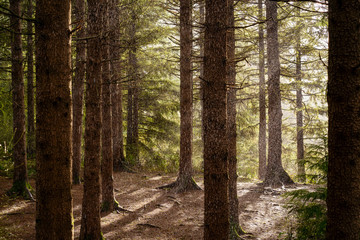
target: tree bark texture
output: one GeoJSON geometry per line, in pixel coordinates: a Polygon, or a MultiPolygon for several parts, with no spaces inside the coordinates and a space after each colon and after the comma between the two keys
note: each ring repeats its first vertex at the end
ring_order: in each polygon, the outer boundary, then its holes
{"type": "MultiPolygon", "coordinates": [[[[114,207],[114,200],[113,173],[113,163],[112,140],[112,127],[111,104],[110,86],[111,86],[110,66],[109,55],[110,57],[109,48],[109,38],[103,35],[101,39],[102,39],[102,105],[102,125],[103,123],[102,132],[101,145],[102,155],[101,167],[102,187],[102,211],[113,211],[114,207]]],[[[110,1],[106,0],[102,3],[105,5],[100,8],[103,10],[102,16],[103,18],[102,25],[102,29],[103,33],[107,33],[109,30],[109,16],[107,3],[110,1]]]]}
{"type": "Polygon", "coordinates": [[[122,89],[120,81],[121,75],[121,53],[119,44],[120,34],[120,17],[119,0],[110,0],[110,7],[109,12],[110,16],[109,23],[110,59],[110,67],[111,83],[110,87],[111,95],[111,102],[112,124],[112,130],[113,152],[114,170],[124,170],[124,164],[125,162],[123,146],[123,128],[122,99],[122,89]]]}
{"type": "Polygon", "coordinates": [[[192,139],[193,135],[192,131],[193,105],[193,87],[192,64],[192,0],[181,0],[180,3],[180,162],[179,175],[175,185],[176,191],[180,192],[188,190],[200,189],[193,180],[192,176],[193,172],[192,165],[192,139]]]}
{"type": "MultiPolygon", "coordinates": [[[[199,42],[200,46],[199,45],[200,51],[200,61],[199,65],[200,79],[200,93],[201,121],[201,136],[202,142],[203,144],[204,138],[204,132],[203,113],[203,104],[204,96],[203,92],[204,84],[204,38],[204,28],[200,28],[200,38],[199,42]]],[[[200,17],[200,24],[203,25],[205,24],[205,3],[204,1],[200,1],[199,11],[200,17]]],[[[203,162],[202,165],[203,167],[203,162]]]]}
{"type": "Polygon", "coordinates": [[[71,159],[72,155],[71,140],[71,95],[70,91],[71,73],[70,23],[70,0],[55,0],[51,1],[40,0],[36,2],[36,76],[37,81],[36,114],[36,157],[37,161],[36,204],[36,239],[42,240],[73,239],[73,225],[71,183],[71,159]]]}
{"type": "MultiPolygon", "coordinates": [[[[33,24],[31,21],[27,21],[27,34],[28,32],[27,39],[27,128],[28,132],[27,137],[27,153],[31,155],[35,155],[35,126],[34,115],[35,110],[34,105],[34,48],[33,43],[34,45],[33,37],[32,32],[33,34],[33,24]]],[[[27,16],[32,19],[33,16],[33,0],[28,0],[27,7],[27,16]]]]}
{"type": "MultiPolygon", "coordinates": [[[[27,190],[27,184],[28,180],[27,173],[26,139],[25,115],[24,82],[24,77],[22,65],[23,59],[22,52],[21,31],[21,22],[19,18],[15,16],[10,16],[11,34],[11,64],[12,62],[11,71],[13,103],[13,131],[14,135],[13,142],[13,159],[14,163],[13,184],[12,188],[10,192],[16,195],[22,195],[26,198],[27,190]]],[[[21,0],[10,0],[10,10],[19,17],[21,14],[21,0]]]]}
{"type": "Polygon", "coordinates": [[[204,51],[204,107],[203,111],[204,131],[204,172],[205,200],[204,235],[204,239],[228,239],[229,233],[229,213],[228,182],[228,145],[226,133],[226,67],[227,63],[226,56],[227,1],[219,0],[206,0],[206,13],[204,51]]]}
{"type": "MultiPolygon", "coordinates": [[[[296,105],[297,113],[296,111],[297,131],[297,164],[298,168],[297,171],[298,180],[302,182],[306,181],[305,171],[304,154],[304,140],[303,117],[303,99],[301,83],[302,81],[302,73],[301,66],[302,68],[301,57],[301,23],[299,19],[297,24],[296,41],[296,52],[297,50],[296,59],[296,84],[297,88],[296,93],[296,105]]],[[[297,16],[300,18],[300,9],[297,9],[297,16]]]]}
{"type": "Polygon", "coordinates": [[[236,89],[235,85],[236,81],[236,72],[235,49],[235,31],[234,4],[234,0],[228,0],[228,16],[227,45],[227,83],[228,87],[227,102],[227,133],[226,133],[228,142],[229,186],[229,203],[230,219],[229,217],[230,225],[230,232],[229,239],[238,239],[239,234],[243,233],[239,223],[239,214],[237,190],[237,150],[236,145],[237,141],[236,126],[236,89]]]}
{"type": "Polygon", "coordinates": [[[84,171],[84,191],[82,207],[82,215],[80,235],[80,240],[91,239],[97,240],[102,238],[101,234],[100,215],[100,168],[101,134],[102,125],[101,122],[101,87],[102,83],[101,66],[101,47],[102,19],[101,13],[104,11],[100,8],[103,7],[105,0],[88,0],[88,6],[87,35],[96,37],[88,40],[87,47],[87,61],[86,84],[85,106],[86,110],[85,127],[85,148],[84,171]]]}
{"type": "Polygon", "coordinates": [[[81,180],[81,175],[82,145],[81,147],[82,134],[83,124],[82,126],[83,111],[84,87],[86,60],[86,42],[78,39],[82,38],[86,35],[85,26],[85,4],[84,0],[76,0],[74,4],[74,9],[75,21],[80,27],[76,34],[77,39],[76,44],[76,57],[75,76],[72,87],[73,107],[73,170],[73,175],[72,173],[73,180],[73,184],[80,184],[81,180]]]}
{"type": "MultiPolygon", "coordinates": [[[[264,180],[266,173],[266,94],[265,71],[265,50],[264,29],[263,24],[259,24],[259,137],[258,141],[259,155],[259,168],[258,172],[260,180],[264,180]]],[[[263,18],[263,0],[258,0],[258,11],[259,19],[262,20],[263,18]]]]}
{"type": "Polygon", "coordinates": [[[328,214],[326,239],[333,240],[338,239],[351,240],[360,239],[360,134],[360,58],[360,3],[358,0],[336,1],[329,1],[329,66],[328,97],[329,129],[328,135],[329,143],[328,188],[327,204],[328,214]]]}
{"type": "Polygon", "coordinates": [[[268,109],[269,121],[268,125],[269,129],[269,137],[268,160],[267,169],[264,184],[268,186],[279,186],[294,183],[282,167],[281,152],[282,154],[282,116],[280,86],[280,73],[279,50],[278,33],[277,10],[277,3],[273,1],[267,0],[266,3],[267,31],[267,48],[268,70],[268,109]]]}
{"type": "Polygon", "coordinates": [[[138,130],[139,120],[138,116],[139,112],[139,97],[138,68],[137,51],[136,28],[136,19],[135,10],[132,10],[132,22],[130,26],[130,31],[129,35],[130,39],[129,60],[129,75],[128,100],[128,115],[127,119],[128,123],[127,130],[127,140],[126,157],[129,163],[135,165],[140,166],[139,157],[139,147],[138,140],[139,142],[138,130]]]}

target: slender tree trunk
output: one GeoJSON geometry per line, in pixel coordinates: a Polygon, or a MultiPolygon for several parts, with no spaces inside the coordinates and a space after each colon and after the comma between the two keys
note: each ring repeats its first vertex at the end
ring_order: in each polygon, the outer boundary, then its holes
{"type": "MultiPolygon", "coordinates": [[[[266,173],[266,98],[265,67],[265,50],[264,31],[263,24],[259,24],[259,138],[258,142],[259,154],[259,168],[258,172],[260,180],[264,180],[266,173]]],[[[263,18],[263,0],[258,0],[258,11],[259,19],[262,20],[263,18]]]]}
{"type": "Polygon", "coordinates": [[[273,1],[267,0],[266,3],[267,31],[267,48],[268,70],[268,97],[269,103],[268,107],[269,121],[269,137],[268,160],[267,169],[264,184],[268,186],[279,186],[294,183],[282,167],[281,152],[282,154],[282,127],[281,129],[282,121],[282,116],[280,86],[280,73],[279,50],[278,33],[277,10],[277,3],[273,1]]]}
{"type": "Polygon", "coordinates": [[[83,126],[82,124],[83,112],[83,104],[84,86],[85,72],[86,50],[86,43],[79,39],[84,37],[85,35],[84,19],[85,15],[85,4],[84,0],[76,0],[74,6],[75,22],[81,27],[76,33],[77,40],[76,45],[76,57],[75,78],[73,82],[72,96],[73,98],[73,170],[72,168],[73,174],[73,184],[80,184],[81,180],[81,156],[82,158],[81,149],[82,130],[83,126]]]}
{"type": "MultiPolygon", "coordinates": [[[[102,181],[102,211],[113,211],[115,204],[113,181],[113,163],[112,140],[112,131],[111,100],[110,89],[111,83],[109,54],[109,39],[103,35],[102,40],[102,82],[103,80],[102,89],[102,138],[101,137],[102,149],[101,173],[102,181]]],[[[105,0],[103,3],[104,5],[102,8],[104,12],[102,13],[103,17],[103,21],[102,29],[104,33],[109,32],[109,9],[107,5],[109,1],[105,0]]]]}
{"type": "Polygon", "coordinates": [[[228,143],[229,181],[229,196],[230,226],[229,233],[230,231],[229,239],[233,240],[238,239],[239,234],[244,233],[240,226],[239,219],[239,214],[237,188],[237,155],[236,143],[237,138],[236,129],[236,89],[235,85],[236,81],[236,73],[235,50],[235,31],[234,4],[234,0],[228,0],[228,14],[227,47],[227,82],[228,86],[227,103],[227,134],[226,132],[228,143]]]}
{"type": "Polygon", "coordinates": [[[112,123],[113,155],[114,169],[119,171],[124,169],[125,160],[124,156],[123,143],[123,132],[122,99],[122,92],[120,80],[121,76],[121,67],[120,63],[121,59],[121,54],[119,45],[120,33],[120,19],[119,0],[110,0],[110,21],[109,19],[110,34],[109,38],[110,44],[110,62],[111,84],[111,101],[112,123]]]}
{"type": "MultiPolygon", "coordinates": [[[[35,132],[34,111],[34,63],[33,59],[34,59],[33,36],[32,37],[33,29],[33,24],[31,21],[27,21],[27,34],[28,32],[27,39],[27,128],[28,132],[27,137],[27,153],[32,156],[35,154],[35,132]]],[[[27,14],[29,18],[33,17],[33,0],[28,0],[27,7],[27,14]]]]}
{"type": "MultiPolygon", "coordinates": [[[[305,171],[304,154],[304,141],[303,118],[303,100],[301,83],[302,79],[302,74],[301,65],[302,67],[301,58],[301,24],[299,19],[298,25],[297,23],[298,27],[296,34],[296,52],[297,50],[296,59],[296,84],[297,88],[296,95],[296,105],[297,113],[296,111],[297,129],[297,161],[298,169],[297,173],[299,181],[304,182],[306,181],[305,171]]],[[[298,9],[297,14],[300,20],[300,9],[298,9]]]]}
{"type": "Polygon", "coordinates": [[[226,62],[227,64],[226,53],[227,10],[227,1],[219,0],[206,0],[206,13],[205,34],[204,57],[204,120],[204,176],[205,194],[204,239],[228,239],[229,233],[229,208],[228,185],[228,145],[226,133],[226,62]]]}
{"type": "Polygon", "coordinates": [[[192,20],[192,0],[181,0],[180,3],[180,164],[178,180],[186,182],[191,182],[192,176],[192,120],[193,94],[192,63],[191,59],[192,47],[192,26],[191,28],[192,20]]]}
{"type": "MultiPolygon", "coordinates": [[[[12,83],[13,93],[12,91],[13,99],[13,130],[14,134],[13,143],[13,159],[14,163],[13,184],[12,188],[7,192],[10,194],[18,195],[26,197],[32,197],[28,189],[27,163],[26,148],[26,137],[25,117],[24,80],[22,64],[23,60],[22,52],[21,31],[21,22],[19,18],[15,16],[10,16],[10,24],[12,28],[11,37],[11,61],[12,65],[11,70],[12,83]]],[[[10,10],[19,17],[21,14],[21,0],[10,0],[10,10]]]]}
{"type": "Polygon", "coordinates": [[[71,183],[71,158],[72,154],[71,139],[71,95],[70,91],[71,75],[70,18],[70,1],[58,0],[49,1],[40,0],[36,1],[36,76],[37,83],[36,112],[36,156],[37,162],[36,203],[36,239],[40,240],[73,239],[73,225],[71,183]]]}
{"type": "Polygon", "coordinates": [[[126,147],[126,157],[127,161],[129,164],[133,164],[133,83],[130,79],[128,82],[127,101],[127,128],[126,147]]]}
{"type": "Polygon", "coordinates": [[[84,171],[84,191],[82,207],[82,215],[80,235],[80,240],[94,239],[95,240],[102,239],[101,233],[100,216],[100,155],[101,131],[102,127],[101,118],[101,87],[102,83],[101,68],[101,41],[100,37],[102,32],[102,16],[103,10],[100,8],[104,6],[105,0],[88,0],[88,27],[87,32],[89,36],[97,36],[88,40],[87,47],[87,70],[86,75],[87,83],[85,99],[86,116],[85,121],[85,148],[84,171]]]}
{"type": "Polygon", "coordinates": [[[328,134],[329,144],[328,186],[327,207],[328,211],[327,218],[327,228],[326,239],[331,240],[339,239],[350,240],[355,240],[360,239],[360,137],[360,117],[359,113],[360,109],[360,37],[360,2],[357,0],[349,0],[345,1],[329,1],[329,73],[328,92],[329,122],[329,130],[328,134]]]}
{"type": "Polygon", "coordinates": [[[139,107],[139,95],[138,68],[137,51],[136,28],[136,16],[134,10],[132,10],[132,22],[130,28],[130,41],[131,45],[129,51],[129,78],[130,76],[128,95],[128,135],[126,156],[129,163],[134,164],[138,166],[140,165],[139,158],[138,133],[138,129],[139,121],[138,117],[139,107]]]}
{"type": "Polygon", "coordinates": [[[192,159],[192,139],[193,135],[192,131],[193,129],[192,125],[193,107],[193,87],[192,64],[192,19],[192,0],[181,0],[180,3],[180,161],[179,174],[177,180],[173,183],[160,187],[161,188],[174,188],[174,192],[184,192],[190,190],[200,190],[201,188],[197,185],[192,177],[193,176],[192,159]]]}
{"type": "MultiPolygon", "coordinates": [[[[200,74],[200,93],[201,121],[201,134],[202,144],[204,141],[204,132],[203,113],[203,104],[204,96],[203,92],[204,84],[204,29],[205,28],[201,27],[200,32],[200,39],[199,44],[200,42],[200,64],[199,68],[200,74]]],[[[201,0],[199,4],[200,4],[199,15],[200,13],[200,24],[202,27],[205,23],[205,1],[201,0]]],[[[202,163],[202,167],[204,165],[203,161],[202,163]]]]}

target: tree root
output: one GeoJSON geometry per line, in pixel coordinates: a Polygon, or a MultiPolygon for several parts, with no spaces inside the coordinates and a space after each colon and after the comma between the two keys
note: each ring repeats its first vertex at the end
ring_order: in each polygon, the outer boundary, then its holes
{"type": "Polygon", "coordinates": [[[191,177],[178,177],[175,182],[173,182],[169,184],[158,187],[155,189],[164,189],[169,190],[175,193],[180,193],[189,191],[194,190],[202,190],[197,184],[193,178],[191,177]]]}
{"type": "Polygon", "coordinates": [[[263,186],[266,187],[271,187],[273,188],[282,187],[295,184],[294,183],[294,182],[286,172],[285,170],[281,168],[282,169],[274,169],[269,173],[266,174],[265,181],[263,182],[263,186]]]}
{"type": "Polygon", "coordinates": [[[35,201],[35,199],[32,194],[30,189],[31,189],[30,185],[26,182],[17,182],[15,183],[14,183],[11,189],[6,192],[6,195],[10,197],[21,197],[27,200],[35,201]]]}

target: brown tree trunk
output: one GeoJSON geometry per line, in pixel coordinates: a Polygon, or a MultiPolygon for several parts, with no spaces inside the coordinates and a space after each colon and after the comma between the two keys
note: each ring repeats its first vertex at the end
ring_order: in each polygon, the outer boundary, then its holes
{"type": "Polygon", "coordinates": [[[130,38],[129,61],[129,73],[130,81],[129,79],[128,102],[128,127],[127,131],[128,135],[126,153],[126,157],[129,163],[139,166],[140,165],[139,158],[138,133],[138,123],[139,125],[138,117],[139,105],[138,68],[137,51],[136,28],[136,19],[135,10],[132,10],[132,22],[130,28],[130,32],[129,36],[130,38]]]}
{"type": "Polygon", "coordinates": [[[229,186],[229,203],[230,219],[229,217],[230,225],[230,232],[229,239],[233,240],[238,239],[239,234],[245,233],[240,227],[239,220],[239,214],[237,188],[237,153],[236,142],[237,138],[236,129],[236,89],[235,85],[236,81],[236,73],[235,50],[235,31],[234,4],[234,0],[228,0],[228,17],[227,44],[227,82],[228,86],[227,103],[227,128],[226,126],[227,133],[226,133],[228,142],[229,186]]]}
{"type": "Polygon", "coordinates": [[[268,70],[268,98],[269,102],[268,106],[269,122],[269,137],[268,160],[267,169],[264,184],[267,186],[275,186],[273,187],[294,183],[282,167],[281,152],[282,154],[282,130],[281,126],[282,122],[282,116],[280,86],[280,73],[279,50],[278,33],[277,10],[277,3],[273,1],[267,0],[266,3],[267,31],[267,48],[268,70]]]}
{"type": "MultiPolygon", "coordinates": [[[[35,135],[34,106],[34,57],[33,38],[32,33],[33,35],[33,24],[31,21],[27,21],[27,79],[27,132],[28,130],[27,139],[27,151],[28,155],[34,157],[35,151],[35,135]]],[[[33,17],[33,0],[28,0],[27,7],[27,14],[29,18],[33,17]]]]}
{"type": "Polygon", "coordinates": [[[85,72],[86,50],[86,43],[80,39],[85,36],[84,15],[85,17],[85,4],[84,0],[76,0],[74,5],[74,9],[75,21],[81,27],[76,33],[77,40],[76,43],[76,57],[75,78],[73,82],[72,94],[73,100],[73,166],[72,170],[73,184],[80,184],[81,180],[81,148],[82,131],[83,125],[82,126],[83,110],[83,104],[84,86],[85,72]]]}
{"type": "Polygon", "coordinates": [[[113,156],[114,166],[114,170],[124,170],[124,166],[125,162],[123,146],[123,132],[122,99],[122,92],[120,80],[121,76],[121,67],[120,63],[121,59],[121,54],[119,45],[120,33],[120,17],[119,0],[110,0],[110,17],[109,21],[110,33],[109,39],[110,43],[110,62],[111,84],[110,90],[111,92],[111,102],[112,122],[113,156]]]}
{"type": "Polygon", "coordinates": [[[192,0],[181,0],[180,3],[180,164],[178,181],[180,181],[181,188],[185,189],[188,185],[192,186],[192,121],[193,94],[192,64],[191,58],[192,48],[192,16],[191,18],[192,10],[192,0]]]}
{"type": "Polygon", "coordinates": [[[174,188],[174,192],[184,192],[190,190],[199,190],[201,189],[195,182],[193,178],[192,157],[192,145],[193,129],[192,125],[193,107],[193,87],[192,64],[192,9],[192,0],[181,0],[180,3],[180,159],[179,174],[177,179],[175,182],[159,188],[174,188]]]}
{"type": "MultiPolygon", "coordinates": [[[[200,78],[200,94],[201,122],[201,134],[202,144],[204,141],[204,132],[203,113],[203,102],[204,98],[203,94],[204,82],[204,28],[200,28],[200,42],[199,40],[200,46],[200,62],[199,66],[200,78]]],[[[200,7],[199,11],[200,17],[200,24],[203,25],[205,24],[205,3],[204,1],[200,1],[200,7]]],[[[202,166],[203,168],[204,164],[202,161],[202,166]]]]}
{"type": "MultiPolygon", "coordinates": [[[[296,52],[297,50],[296,59],[296,84],[297,88],[296,93],[296,105],[297,113],[296,111],[297,131],[297,165],[298,167],[297,172],[297,176],[300,182],[306,182],[305,168],[304,157],[304,141],[303,118],[303,99],[301,83],[302,79],[301,65],[302,67],[301,58],[301,24],[299,20],[296,35],[296,52]]],[[[297,15],[300,20],[300,9],[297,9],[297,15]]]]}
{"type": "Polygon", "coordinates": [[[70,1],[58,0],[49,1],[40,0],[36,1],[36,71],[37,75],[36,120],[36,150],[37,168],[36,191],[36,239],[40,240],[73,239],[73,225],[71,183],[71,103],[71,95],[70,91],[71,73],[70,22],[70,1]]]}
{"type": "MultiPolygon", "coordinates": [[[[10,18],[10,24],[12,28],[11,37],[11,61],[12,65],[11,69],[13,104],[13,130],[14,134],[13,143],[13,159],[14,163],[13,184],[12,188],[7,192],[10,194],[18,195],[26,197],[32,197],[28,189],[27,165],[26,146],[26,137],[25,117],[24,80],[22,64],[23,59],[22,54],[21,29],[21,22],[19,18],[12,15],[10,18]]],[[[19,17],[21,14],[21,0],[10,0],[10,10],[19,17]]]]}
{"type": "MultiPolygon", "coordinates": [[[[101,174],[102,180],[102,211],[108,212],[114,210],[115,203],[113,181],[113,163],[112,140],[112,131],[111,100],[110,91],[111,79],[110,75],[109,46],[109,40],[107,36],[102,36],[102,82],[103,80],[102,89],[102,95],[102,136],[101,140],[102,148],[101,174]]],[[[102,14],[103,18],[102,25],[102,31],[106,34],[109,30],[109,23],[108,0],[106,0],[102,3],[105,5],[100,8],[104,11],[102,14]]]]}
{"type": "MultiPolygon", "coordinates": [[[[259,137],[258,141],[259,155],[259,168],[258,172],[260,180],[264,180],[266,173],[266,94],[265,71],[265,52],[264,31],[263,24],[259,24],[259,137]]],[[[263,0],[258,0],[258,10],[259,20],[263,20],[263,0]]]]}
{"type": "Polygon", "coordinates": [[[227,1],[219,0],[206,0],[206,11],[204,57],[204,107],[203,111],[204,131],[204,164],[205,206],[204,227],[204,239],[228,239],[229,233],[229,208],[228,185],[228,156],[226,129],[226,62],[227,64],[226,53],[227,10],[227,1]]]}
{"type": "Polygon", "coordinates": [[[360,137],[360,117],[359,113],[360,109],[360,37],[360,2],[357,0],[349,0],[345,1],[329,1],[329,73],[328,92],[329,122],[329,160],[328,171],[327,226],[326,239],[331,240],[339,239],[350,240],[360,239],[360,137]]]}
{"type": "Polygon", "coordinates": [[[100,158],[101,130],[102,126],[101,121],[101,87],[102,83],[101,68],[101,41],[100,37],[102,29],[102,17],[101,15],[105,0],[88,0],[88,9],[87,32],[89,36],[96,36],[88,40],[87,45],[87,70],[86,75],[87,83],[85,99],[86,116],[85,121],[85,148],[84,171],[84,190],[82,208],[82,215],[80,235],[80,240],[94,239],[95,240],[102,239],[101,233],[100,216],[100,158]]]}

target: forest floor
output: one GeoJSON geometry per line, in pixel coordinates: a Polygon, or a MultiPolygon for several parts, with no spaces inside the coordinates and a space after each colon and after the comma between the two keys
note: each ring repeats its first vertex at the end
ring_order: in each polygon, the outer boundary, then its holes
{"type": "MultiPolygon", "coordinates": [[[[164,240],[169,239],[197,240],[203,238],[203,220],[204,210],[203,205],[204,191],[193,191],[180,194],[176,194],[169,191],[156,189],[157,187],[170,183],[176,179],[176,175],[149,173],[115,173],[114,178],[116,199],[128,212],[102,214],[102,231],[106,239],[122,239],[133,240],[156,239],[164,240]]],[[[296,222],[293,218],[288,216],[288,211],[285,207],[287,200],[280,195],[284,192],[300,188],[307,188],[312,186],[295,185],[290,188],[270,189],[264,189],[254,182],[244,182],[238,181],[238,189],[240,222],[244,230],[249,234],[242,238],[247,239],[271,240],[284,239],[296,222]]],[[[11,179],[0,177],[0,240],[10,240],[21,239],[28,240],[35,239],[35,202],[18,199],[10,199],[4,194],[10,188],[12,183],[11,179]]],[[[74,205],[75,239],[79,237],[81,218],[81,208],[83,185],[72,187],[74,205]]],[[[195,176],[196,182],[203,188],[202,176],[195,176]]],[[[31,181],[33,188],[35,183],[31,181]]]]}

